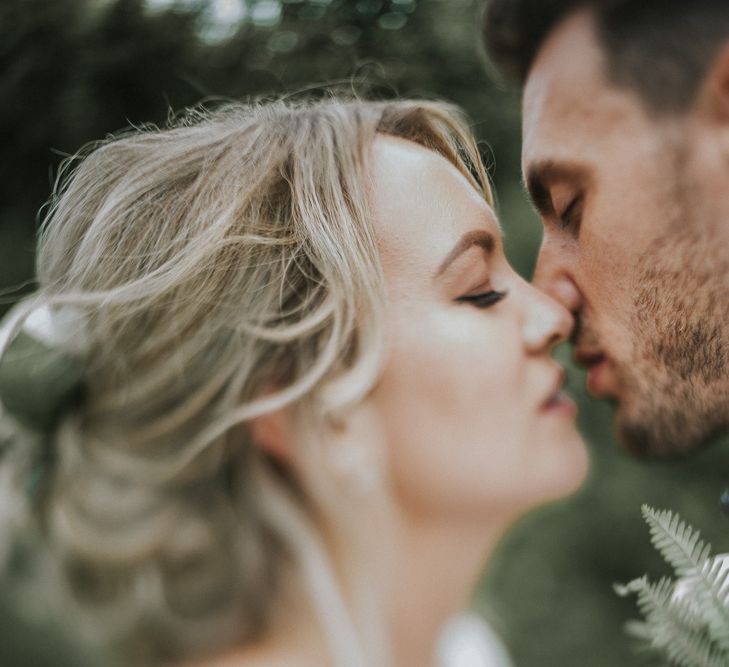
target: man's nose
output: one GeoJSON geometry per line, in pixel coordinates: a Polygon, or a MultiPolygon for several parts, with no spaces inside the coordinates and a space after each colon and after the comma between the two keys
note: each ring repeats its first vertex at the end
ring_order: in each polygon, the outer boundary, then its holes
{"type": "Polygon", "coordinates": [[[534,286],[552,297],[571,313],[575,314],[579,312],[582,304],[582,296],[572,276],[572,258],[569,250],[551,241],[546,236],[541,246],[536,266],[533,281],[534,286]]]}

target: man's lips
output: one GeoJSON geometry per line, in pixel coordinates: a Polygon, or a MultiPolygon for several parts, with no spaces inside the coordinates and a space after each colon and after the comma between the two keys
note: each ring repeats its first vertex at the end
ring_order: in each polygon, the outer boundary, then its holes
{"type": "Polygon", "coordinates": [[[599,348],[586,348],[584,347],[575,349],[574,357],[577,364],[587,369],[587,389],[590,394],[597,398],[603,398],[616,397],[617,393],[617,379],[612,364],[606,355],[599,348]]]}
{"type": "Polygon", "coordinates": [[[575,360],[578,365],[588,368],[594,364],[602,362],[606,358],[605,355],[600,348],[594,347],[580,346],[575,348],[574,355],[575,360]]]}

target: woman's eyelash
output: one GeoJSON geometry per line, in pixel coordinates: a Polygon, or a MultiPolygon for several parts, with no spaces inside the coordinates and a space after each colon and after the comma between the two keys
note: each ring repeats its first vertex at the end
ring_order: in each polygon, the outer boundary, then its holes
{"type": "Polygon", "coordinates": [[[487,308],[497,303],[502,300],[507,296],[506,292],[492,291],[471,295],[462,296],[457,299],[458,302],[471,304],[479,308],[487,308]]]}
{"type": "Polygon", "coordinates": [[[577,208],[582,200],[582,195],[578,195],[572,200],[559,217],[560,221],[560,225],[562,229],[565,229],[571,225],[574,221],[573,219],[577,208]]]}

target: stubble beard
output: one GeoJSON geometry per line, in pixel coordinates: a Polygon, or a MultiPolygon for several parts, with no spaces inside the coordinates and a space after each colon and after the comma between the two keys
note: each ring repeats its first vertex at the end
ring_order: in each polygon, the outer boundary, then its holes
{"type": "Polygon", "coordinates": [[[700,448],[729,427],[729,361],[727,357],[729,338],[729,292],[727,285],[729,258],[720,257],[721,244],[703,235],[685,231],[670,233],[652,246],[641,259],[633,298],[630,328],[635,345],[627,363],[617,361],[623,387],[620,406],[616,416],[619,436],[624,446],[634,455],[645,458],[665,458],[683,456],[700,448]]]}

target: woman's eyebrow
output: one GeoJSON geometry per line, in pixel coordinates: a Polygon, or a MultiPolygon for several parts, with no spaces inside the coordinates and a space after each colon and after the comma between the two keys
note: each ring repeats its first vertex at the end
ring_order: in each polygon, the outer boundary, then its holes
{"type": "Polygon", "coordinates": [[[474,230],[464,234],[454,247],[448,254],[440,265],[434,276],[439,277],[448,267],[451,263],[467,250],[475,246],[481,247],[485,251],[487,255],[493,251],[495,244],[495,237],[490,233],[483,230],[474,230]]]}

